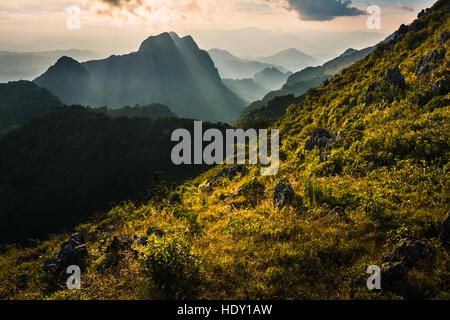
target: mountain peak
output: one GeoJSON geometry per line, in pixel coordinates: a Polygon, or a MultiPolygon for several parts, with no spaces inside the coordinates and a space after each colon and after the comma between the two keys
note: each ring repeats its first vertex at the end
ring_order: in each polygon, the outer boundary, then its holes
{"type": "Polygon", "coordinates": [[[141,43],[140,47],[138,51],[140,52],[151,51],[155,48],[160,48],[169,47],[174,45],[174,37],[175,39],[179,38],[177,34],[174,32],[165,32],[158,35],[149,37],[141,43]]]}

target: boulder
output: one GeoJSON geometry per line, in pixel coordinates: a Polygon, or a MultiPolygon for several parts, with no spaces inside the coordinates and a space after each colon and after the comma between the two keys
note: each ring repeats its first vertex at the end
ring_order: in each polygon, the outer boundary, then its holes
{"type": "Polygon", "coordinates": [[[119,240],[119,238],[115,236],[114,237],[108,244],[106,248],[105,252],[110,254],[113,253],[117,253],[120,251],[131,249],[132,241],[123,235],[119,240]]]}
{"type": "Polygon", "coordinates": [[[415,265],[417,261],[428,258],[432,253],[432,249],[428,245],[421,241],[413,240],[405,238],[400,240],[394,247],[393,251],[389,254],[384,256],[383,260],[389,262],[399,262],[403,263],[406,267],[411,268],[415,265]]]}
{"type": "Polygon", "coordinates": [[[242,165],[238,165],[230,168],[225,168],[221,169],[217,175],[216,174],[215,179],[218,179],[222,177],[226,177],[231,180],[232,180],[240,173],[242,178],[248,174],[249,170],[242,165]]]}
{"type": "Polygon", "coordinates": [[[310,151],[317,147],[321,149],[325,148],[329,143],[329,142],[332,138],[332,136],[329,131],[326,130],[321,128],[317,128],[313,133],[307,141],[306,141],[304,149],[306,151],[310,151]]]}
{"type": "Polygon", "coordinates": [[[442,228],[439,238],[444,245],[450,245],[450,212],[448,212],[446,218],[443,222],[442,224],[442,228]]]}
{"type": "Polygon", "coordinates": [[[388,262],[381,265],[381,281],[382,287],[384,286],[388,288],[394,288],[398,283],[404,279],[408,272],[407,267],[403,263],[399,262],[388,262]]]}
{"type": "Polygon", "coordinates": [[[279,183],[275,186],[273,196],[274,206],[280,208],[292,202],[294,199],[295,194],[293,189],[291,185],[286,185],[282,183],[279,183]]]}
{"type": "Polygon", "coordinates": [[[433,82],[432,90],[433,96],[437,96],[441,94],[441,85],[439,81],[438,81],[434,83],[433,82]]]}
{"type": "Polygon", "coordinates": [[[394,39],[392,40],[394,43],[398,41],[400,37],[408,32],[409,30],[408,26],[407,26],[404,24],[403,23],[395,33],[394,35],[394,39]]]}
{"type": "Polygon", "coordinates": [[[399,87],[403,89],[407,86],[406,85],[405,79],[398,66],[395,67],[386,71],[385,80],[389,85],[394,85],[399,87]]]}
{"type": "Polygon", "coordinates": [[[447,42],[450,38],[450,32],[448,31],[443,31],[438,37],[437,39],[439,43],[443,44],[447,42]]]}
{"type": "Polygon", "coordinates": [[[22,274],[18,276],[15,283],[17,288],[21,289],[25,288],[28,284],[29,281],[31,277],[27,274],[22,274]]]}
{"type": "Polygon", "coordinates": [[[74,247],[70,243],[68,246],[60,250],[56,261],[58,266],[65,268],[71,265],[77,264],[81,262],[82,262],[82,260],[88,256],[88,252],[87,248],[85,244],[81,244],[74,247]]]}
{"type": "Polygon", "coordinates": [[[416,75],[420,75],[428,71],[429,69],[429,65],[436,62],[438,58],[439,54],[437,50],[433,50],[429,52],[425,56],[421,57],[417,65],[416,70],[416,75]]]}
{"type": "Polygon", "coordinates": [[[38,246],[39,246],[40,242],[38,239],[28,238],[25,239],[19,242],[19,246],[22,248],[34,248],[38,246]]]}
{"type": "Polygon", "coordinates": [[[162,230],[154,227],[149,227],[146,232],[148,237],[154,234],[155,236],[160,238],[164,236],[165,234],[166,233],[162,230]]]}
{"type": "Polygon", "coordinates": [[[182,201],[180,195],[178,193],[174,193],[171,197],[170,200],[170,204],[174,205],[175,204],[182,204],[182,201]]]}

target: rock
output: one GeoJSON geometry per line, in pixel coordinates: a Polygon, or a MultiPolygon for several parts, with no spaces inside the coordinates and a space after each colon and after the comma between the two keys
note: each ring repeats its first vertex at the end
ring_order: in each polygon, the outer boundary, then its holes
{"type": "Polygon", "coordinates": [[[328,151],[326,152],[321,153],[319,160],[320,163],[324,163],[324,162],[328,161],[328,159],[331,154],[332,153],[328,151]]]}
{"type": "Polygon", "coordinates": [[[247,175],[249,171],[249,170],[242,165],[238,165],[230,168],[225,168],[221,169],[217,175],[216,174],[215,179],[218,179],[222,177],[226,177],[231,180],[232,180],[236,177],[238,173],[241,173],[241,177],[243,177],[247,175]]]}
{"type": "Polygon", "coordinates": [[[306,141],[305,146],[305,151],[309,151],[313,150],[316,146],[320,149],[321,149],[325,148],[328,144],[332,136],[329,131],[326,130],[321,128],[317,128],[313,133],[310,138],[306,141]]]}
{"type": "Polygon", "coordinates": [[[140,236],[142,237],[138,237],[136,241],[137,244],[140,245],[146,246],[148,242],[148,238],[145,236],[140,236]]]}
{"type": "Polygon", "coordinates": [[[121,236],[120,240],[118,237],[114,236],[114,237],[108,244],[105,251],[107,253],[116,253],[120,251],[127,250],[131,249],[132,244],[132,240],[127,238],[128,237],[122,236],[121,236]]]}
{"type": "Polygon", "coordinates": [[[424,73],[428,71],[429,69],[429,65],[436,62],[439,55],[438,51],[436,50],[432,50],[426,55],[420,58],[416,68],[416,74],[419,75],[424,73]]]}
{"type": "Polygon", "coordinates": [[[295,194],[291,185],[286,185],[282,183],[279,183],[275,186],[273,196],[274,206],[280,208],[292,202],[294,198],[295,194]]]}
{"type": "Polygon", "coordinates": [[[49,258],[51,259],[46,259],[43,263],[43,267],[42,267],[45,273],[48,273],[56,271],[59,267],[58,268],[57,260],[53,258],[49,258]]]}
{"type": "Polygon", "coordinates": [[[383,81],[379,80],[369,85],[367,91],[364,93],[365,103],[367,105],[371,103],[373,98],[372,97],[372,92],[374,91],[382,85],[383,81]]]}
{"type": "Polygon", "coordinates": [[[345,214],[345,210],[344,208],[340,206],[337,206],[331,210],[328,214],[331,215],[336,215],[341,216],[345,214]]]}
{"type": "Polygon", "coordinates": [[[404,24],[402,24],[396,32],[395,32],[393,41],[394,43],[398,41],[400,37],[408,32],[409,30],[408,26],[407,26],[404,24]]]}
{"type": "Polygon", "coordinates": [[[444,245],[450,245],[450,212],[448,212],[447,215],[446,219],[444,220],[442,224],[442,228],[439,238],[444,245]]]}
{"type": "Polygon", "coordinates": [[[441,86],[439,81],[438,81],[433,84],[432,89],[433,96],[437,96],[441,94],[441,86]]]}
{"type": "Polygon", "coordinates": [[[412,23],[409,28],[409,31],[413,32],[417,32],[423,29],[427,25],[421,21],[416,21],[412,23]]]}
{"type": "Polygon", "coordinates": [[[426,12],[425,9],[422,9],[417,16],[418,20],[419,19],[423,16],[424,16],[426,12]]]}
{"type": "Polygon", "coordinates": [[[162,230],[157,228],[151,227],[150,226],[147,230],[147,236],[150,236],[154,234],[155,236],[160,238],[164,236],[165,234],[166,233],[162,230]]]}
{"type": "Polygon", "coordinates": [[[144,204],[147,205],[148,205],[150,201],[155,195],[155,193],[151,190],[149,189],[146,194],[144,198],[144,204]]]}
{"type": "Polygon", "coordinates": [[[394,247],[393,251],[388,255],[384,256],[384,261],[393,262],[399,262],[404,263],[406,267],[411,268],[415,265],[418,260],[425,259],[429,257],[432,253],[432,249],[422,241],[413,240],[405,238],[400,240],[394,247]]]}
{"type": "Polygon", "coordinates": [[[78,233],[71,235],[70,239],[73,240],[77,241],[77,243],[81,244],[85,244],[86,242],[86,241],[84,237],[81,233],[78,233]]]}
{"type": "Polygon", "coordinates": [[[398,67],[397,66],[392,69],[389,69],[386,71],[385,80],[389,85],[395,85],[403,89],[407,86],[406,85],[405,79],[403,75],[400,71],[398,67]]]}
{"type": "Polygon", "coordinates": [[[393,288],[407,275],[408,271],[407,267],[401,262],[388,262],[381,265],[381,286],[384,286],[388,288],[393,288]]]}
{"type": "Polygon", "coordinates": [[[174,205],[175,204],[182,204],[182,201],[180,195],[178,193],[174,193],[171,197],[170,200],[170,204],[174,205]]]}
{"type": "Polygon", "coordinates": [[[65,268],[71,265],[73,265],[82,262],[82,260],[88,256],[88,252],[87,248],[85,244],[81,244],[74,247],[73,248],[72,243],[66,247],[60,250],[56,261],[58,266],[65,268]]]}
{"type": "Polygon", "coordinates": [[[19,242],[19,246],[22,248],[34,248],[38,246],[39,246],[40,242],[38,239],[28,238],[25,239],[19,242]]]}
{"type": "Polygon", "coordinates": [[[17,288],[22,289],[26,287],[31,277],[27,274],[21,274],[23,275],[19,275],[16,280],[16,287],[19,287],[17,288]]]}
{"type": "Polygon", "coordinates": [[[438,37],[437,39],[439,43],[443,44],[447,42],[450,38],[450,32],[448,31],[443,31],[438,37]]]}

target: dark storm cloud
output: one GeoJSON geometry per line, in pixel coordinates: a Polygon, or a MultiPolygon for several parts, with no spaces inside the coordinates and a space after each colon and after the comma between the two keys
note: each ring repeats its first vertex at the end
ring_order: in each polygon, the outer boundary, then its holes
{"type": "Polygon", "coordinates": [[[355,16],[367,14],[359,9],[350,6],[352,2],[348,0],[287,0],[288,4],[288,9],[296,11],[298,13],[301,20],[318,21],[325,21],[332,20],[337,17],[348,16],[355,16]]]}

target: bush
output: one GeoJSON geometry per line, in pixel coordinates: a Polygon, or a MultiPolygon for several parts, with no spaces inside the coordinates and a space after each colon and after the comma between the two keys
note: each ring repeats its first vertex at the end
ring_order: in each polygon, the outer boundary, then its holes
{"type": "Polygon", "coordinates": [[[166,298],[174,298],[179,299],[195,297],[196,290],[200,282],[200,262],[196,256],[192,254],[190,246],[176,239],[163,239],[153,238],[154,242],[150,244],[141,261],[145,274],[151,278],[157,290],[161,290],[166,298]]]}

